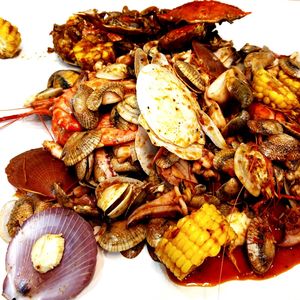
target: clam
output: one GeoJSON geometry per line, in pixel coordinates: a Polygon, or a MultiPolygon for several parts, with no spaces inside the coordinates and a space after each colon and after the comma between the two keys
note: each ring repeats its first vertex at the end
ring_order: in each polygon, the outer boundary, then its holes
{"type": "Polygon", "coordinates": [[[94,163],[94,157],[93,153],[91,153],[86,157],[82,159],[82,160],[75,164],[75,169],[78,180],[81,181],[85,180],[88,181],[92,175],[94,163]]]}
{"type": "Polygon", "coordinates": [[[163,146],[171,152],[184,159],[196,160],[200,158],[205,140],[201,127],[198,120],[200,108],[199,104],[185,85],[170,71],[166,68],[155,64],[149,64],[142,68],[137,79],[137,100],[141,114],[139,117],[139,123],[147,132],[152,143],[156,146],[163,146]]]}
{"type": "Polygon", "coordinates": [[[234,159],[235,150],[230,148],[226,148],[228,149],[223,149],[217,152],[216,153],[213,160],[213,165],[216,170],[221,171],[227,173],[232,176],[234,176],[234,170],[233,164],[234,166],[233,157],[234,159]]]}
{"type": "Polygon", "coordinates": [[[89,155],[97,146],[100,141],[102,134],[100,130],[89,130],[91,131],[74,132],[69,138],[64,146],[62,154],[62,159],[67,166],[75,165],[78,162],[89,155]]]}
{"type": "Polygon", "coordinates": [[[105,250],[111,252],[117,252],[124,251],[136,246],[144,240],[146,236],[146,225],[140,223],[135,225],[127,226],[127,220],[121,220],[119,221],[115,221],[109,224],[104,225],[105,227],[104,232],[102,232],[97,236],[97,240],[100,246],[105,250]]]}
{"type": "Polygon", "coordinates": [[[241,185],[239,181],[234,177],[232,177],[219,188],[216,192],[216,197],[222,202],[234,200],[237,196],[241,189],[241,185]]]}
{"type": "Polygon", "coordinates": [[[87,105],[87,100],[93,92],[92,88],[84,84],[81,84],[72,99],[72,104],[75,116],[80,125],[86,129],[92,129],[96,127],[99,121],[99,116],[97,111],[93,111],[88,108],[87,105]]]}
{"type": "Polygon", "coordinates": [[[257,150],[250,144],[246,144],[242,143],[237,149],[234,156],[234,170],[236,175],[248,192],[257,198],[259,196],[263,187],[267,181],[269,176],[267,167],[267,163],[263,154],[257,150]]]}
{"type": "Polygon", "coordinates": [[[278,134],[283,133],[283,128],[281,124],[278,121],[274,120],[265,119],[262,119],[258,120],[248,120],[247,123],[248,128],[254,133],[257,133],[265,135],[278,134]]]}
{"type": "Polygon", "coordinates": [[[73,86],[77,82],[80,77],[80,72],[75,70],[58,70],[52,74],[48,80],[47,87],[50,88],[58,88],[67,89],[73,86]]]}
{"type": "Polygon", "coordinates": [[[291,136],[284,133],[279,134],[275,134],[270,136],[265,140],[259,146],[260,151],[267,157],[272,160],[277,160],[281,161],[290,160],[296,160],[300,159],[300,142],[295,138],[291,136]]]}
{"type": "Polygon", "coordinates": [[[268,221],[259,217],[254,217],[251,221],[248,228],[247,233],[246,239],[247,243],[247,251],[250,263],[255,273],[260,274],[264,274],[269,270],[272,265],[275,255],[275,239],[269,225],[268,221]]]}
{"type": "Polygon", "coordinates": [[[142,194],[143,182],[133,178],[120,176],[114,176],[116,177],[109,178],[99,183],[95,191],[97,202],[98,207],[101,208],[106,215],[111,218],[115,218],[125,213],[134,202],[137,201],[142,194]]]}
{"type": "Polygon", "coordinates": [[[279,59],[279,64],[283,71],[290,76],[294,77],[295,78],[300,78],[300,54],[297,52],[296,52],[289,57],[283,57],[279,59]]]}
{"type": "Polygon", "coordinates": [[[177,75],[183,82],[185,84],[193,91],[197,93],[199,93],[204,92],[206,83],[199,72],[195,66],[187,62],[178,60],[174,64],[174,69],[177,75]]]}
{"type": "Polygon", "coordinates": [[[97,111],[101,104],[105,104],[104,105],[116,103],[122,100],[124,96],[124,88],[122,84],[121,83],[113,82],[109,82],[109,83],[101,85],[100,87],[96,87],[94,91],[90,94],[86,101],[87,108],[92,111],[97,111]]]}
{"type": "Polygon", "coordinates": [[[137,102],[136,95],[132,94],[125,98],[124,100],[117,104],[116,109],[119,114],[122,118],[128,122],[130,122],[137,125],[138,123],[138,119],[140,112],[137,102]]]}
{"type": "Polygon", "coordinates": [[[253,95],[252,90],[244,75],[237,67],[232,67],[229,71],[226,76],[226,86],[231,96],[239,102],[241,106],[241,108],[245,108],[249,106],[252,102],[254,98],[253,95]]]}

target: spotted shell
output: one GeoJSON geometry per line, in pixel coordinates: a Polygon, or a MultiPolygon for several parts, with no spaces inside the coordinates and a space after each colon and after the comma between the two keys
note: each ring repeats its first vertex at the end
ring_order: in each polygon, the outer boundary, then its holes
{"type": "Polygon", "coordinates": [[[173,153],[184,159],[197,159],[201,157],[201,152],[204,141],[204,136],[199,123],[198,118],[200,107],[198,103],[186,86],[170,71],[166,68],[155,64],[149,64],[140,70],[137,80],[137,100],[141,114],[139,118],[139,123],[146,129],[153,144],[157,146],[163,146],[173,153]]]}

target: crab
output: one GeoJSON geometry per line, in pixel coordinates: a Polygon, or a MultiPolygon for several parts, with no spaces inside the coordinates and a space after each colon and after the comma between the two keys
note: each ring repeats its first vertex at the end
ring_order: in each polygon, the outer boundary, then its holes
{"type": "Polygon", "coordinates": [[[153,6],[147,8],[142,11],[130,10],[126,5],[121,12],[99,12],[95,9],[75,14],[69,18],[65,24],[61,25],[55,24],[51,34],[53,38],[54,50],[65,62],[77,65],[84,69],[93,70],[94,66],[97,61],[101,61],[105,63],[111,63],[115,61],[116,57],[140,46],[150,39],[159,41],[159,47],[164,51],[170,51],[177,49],[186,47],[193,39],[204,40],[212,32],[215,27],[215,23],[221,23],[225,21],[232,22],[249,14],[234,6],[216,1],[192,1],[172,9],[159,9],[153,6]]]}
{"type": "Polygon", "coordinates": [[[184,84],[170,71],[166,68],[156,64],[148,64],[140,70],[137,80],[137,100],[141,113],[139,117],[139,123],[147,132],[151,141],[155,146],[164,147],[171,152],[184,159],[193,160],[199,159],[202,155],[202,150],[205,143],[205,138],[198,119],[200,111],[200,106],[192,94],[184,84]]]}

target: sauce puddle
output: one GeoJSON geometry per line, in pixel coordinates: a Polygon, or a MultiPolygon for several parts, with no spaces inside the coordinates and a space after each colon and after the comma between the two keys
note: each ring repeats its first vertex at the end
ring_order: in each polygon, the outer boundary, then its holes
{"type": "Polygon", "coordinates": [[[281,247],[277,247],[275,256],[272,267],[263,275],[258,275],[253,272],[247,258],[245,249],[241,247],[235,249],[233,253],[240,271],[240,273],[226,255],[222,261],[222,252],[216,257],[206,259],[204,263],[190,274],[183,280],[179,281],[172,273],[168,271],[169,278],[176,284],[186,286],[190,285],[209,286],[214,286],[232,280],[244,280],[248,279],[257,280],[261,280],[274,277],[289,270],[294,266],[300,263],[300,245],[285,248],[281,247]],[[221,266],[222,268],[222,272],[220,276],[221,266]]]}

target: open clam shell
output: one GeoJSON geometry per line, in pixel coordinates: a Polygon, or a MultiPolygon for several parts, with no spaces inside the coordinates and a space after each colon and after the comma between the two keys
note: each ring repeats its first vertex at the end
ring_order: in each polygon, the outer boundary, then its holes
{"type": "Polygon", "coordinates": [[[118,217],[127,211],[130,206],[140,197],[142,192],[143,182],[133,178],[126,177],[120,176],[109,178],[101,182],[96,188],[95,193],[97,200],[97,204],[105,213],[105,214],[111,218],[115,218],[118,217]]]}
{"type": "Polygon", "coordinates": [[[34,215],[26,221],[21,229],[9,244],[6,257],[6,270],[7,274],[3,286],[3,295],[8,299],[54,299],[58,300],[67,299],[71,299],[81,292],[90,282],[94,273],[96,264],[97,246],[93,233],[92,228],[83,218],[71,210],[63,208],[52,208],[34,215]],[[31,249],[36,240],[45,234],[62,234],[65,241],[65,245],[63,257],[59,265],[50,271],[42,274],[35,270],[31,261],[31,249]]]}

